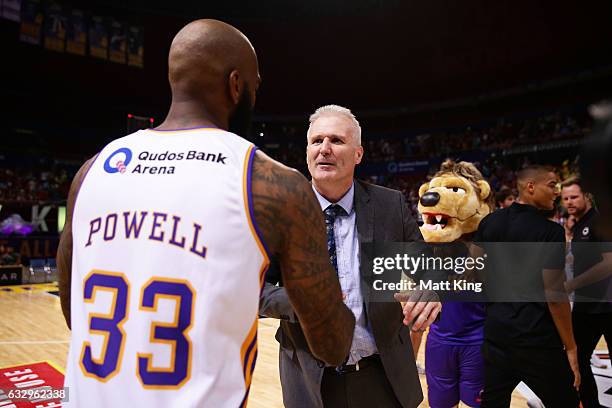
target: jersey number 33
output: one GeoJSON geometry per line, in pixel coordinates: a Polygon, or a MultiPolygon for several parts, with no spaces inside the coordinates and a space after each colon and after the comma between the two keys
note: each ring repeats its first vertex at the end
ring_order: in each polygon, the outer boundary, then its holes
{"type": "MultiPolygon", "coordinates": [[[[153,357],[151,353],[137,353],[137,377],[144,388],[161,389],[178,389],[190,379],[192,344],[187,334],[192,325],[194,297],[194,291],[188,281],[184,280],[153,277],[142,286],[138,301],[139,313],[157,312],[159,298],[175,301],[174,322],[152,322],[150,328],[150,342],[169,345],[171,349],[171,367],[158,368],[152,366],[153,357]]],[[[89,313],[89,333],[104,336],[100,359],[93,358],[91,343],[85,340],[81,350],[80,365],[84,375],[105,382],[109,380],[120,371],[127,333],[123,330],[123,325],[129,319],[130,286],[126,276],[122,273],[98,270],[94,269],[85,277],[83,295],[85,303],[95,303],[96,291],[106,291],[112,293],[113,299],[110,314],[89,313]]]]}

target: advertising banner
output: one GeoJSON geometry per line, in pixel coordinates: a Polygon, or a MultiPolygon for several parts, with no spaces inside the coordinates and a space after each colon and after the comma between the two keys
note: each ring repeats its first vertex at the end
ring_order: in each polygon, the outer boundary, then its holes
{"type": "Polygon", "coordinates": [[[92,57],[103,59],[108,59],[108,48],[109,44],[107,23],[105,18],[101,16],[92,16],[89,28],[89,52],[92,57]]]}
{"type": "Polygon", "coordinates": [[[59,52],[65,52],[66,28],[66,17],[62,5],[55,1],[48,1],[46,7],[44,26],[44,47],[47,49],[59,52]]]}
{"type": "Polygon", "coordinates": [[[144,65],[144,31],[143,27],[134,26],[130,26],[128,30],[128,65],[142,68],[144,65]]]}
{"type": "Polygon", "coordinates": [[[61,407],[61,401],[67,402],[69,400],[68,389],[63,387],[64,379],[64,374],[51,363],[45,361],[9,367],[0,368],[0,395],[2,395],[2,406],[10,407],[23,408],[48,407],[46,408],[61,407]]]}
{"type": "Polygon", "coordinates": [[[66,30],[66,52],[82,56],[86,55],[87,35],[87,25],[84,12],[78,9],[72,9],[68,14],[66,30]]]}
{"type": "Polygon", "coordinates": [[[1,17],[8,20],[16,22],[20,22],[21,20],[20,16],[21,8],[21,0],[1,0],[1,17]]]}
{"type": "Polygon", "coordinates": [[[117,63],[124,64],[127,62],[127,25],[115,19],[112,19],[110,25],[110,60],[117,63]]]}
{"type": "Polygon", "coordinates": [[[43,19],[43,13],[40,0],[23,0],[21,10],[20,40],[27,43],[35,45],[41,45],[41,39],[43,19]]]}

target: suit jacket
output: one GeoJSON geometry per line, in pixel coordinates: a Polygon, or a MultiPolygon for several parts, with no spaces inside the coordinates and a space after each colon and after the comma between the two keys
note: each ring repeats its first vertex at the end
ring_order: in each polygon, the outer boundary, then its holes
{"type": "MultiPolygon", "coordinates": [[[[260,314],[267,317],[282,319],[275,337],[280,344],[279,363],[284,405],[288,408],[306,408],[323,407],[320,390],[324,368],[324,364],[313,356],[283,287],[279,269],[273,263],[266,276],[266,281],[260,300],[260,314]],[[274,286],[277,282],[282,286],[274,286]]],[[[410,339],[409,330],[402,322],[403,316],[401,304],[392,302],[368,302],[369,297],[364,293],[364,297],[367,317],[385,372],[397,398],[404,408],[417,407],[423,398],[410,339]]],[[[356,225],[360,249],[364,243],[381,242],[406,242],[423,240],[419,228],[409,211],[402,194],[398,191],[356,181],[354,202],[356,214],[356,225]]],[[[365,257],[365,252],[361,251],[360,268],[362,292],[364,292],[363,281],[368,281],[372,273],[363,266],[371,263],[365,257]]]]}

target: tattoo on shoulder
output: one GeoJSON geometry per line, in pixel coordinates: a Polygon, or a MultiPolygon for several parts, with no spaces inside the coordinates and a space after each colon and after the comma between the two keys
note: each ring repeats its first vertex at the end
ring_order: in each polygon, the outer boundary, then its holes
{"type": "Polygon", "coordinates": [[[301,275],[308,275],[319,272],[321,268],[321,258],[325,262],[329,262],[326,256],[327,248],[324,236],[324,226],[322,212],[316,200],[310,184],[305,177],[295,170],[285,167],[263,155],[259,158],[256,154],[253,166],[252,178],[254,210],[257,221],[265,240],[273,253],[287,250],[286,245],[291,242],[291,267],[297,269],[290,275],[297,278],[301,275]]]}

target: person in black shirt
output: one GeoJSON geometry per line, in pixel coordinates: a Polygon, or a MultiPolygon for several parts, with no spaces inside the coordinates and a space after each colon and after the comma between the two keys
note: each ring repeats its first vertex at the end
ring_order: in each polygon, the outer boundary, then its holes
{"type": "Polygon", "coordinates": [[[572,229],[572,252],[574,256],[574,279],[565,284],[570,293],[575,290],[575,300],[572,316],[575,337],[578,349],[578,358],[582,380],[580,391],[580,397],[584,408],[600,407],[596,383],[590,365],[591,356],[598,341],[604,335],[609,347],[612,340],[612,305],[608,291],[612,288],[612,277],[602,278],[598,272],[612,272],[612,248],[610,243],[605,243],[596,233],[594,227],[599,216],[598,211],[593,207],[588,193],[584,192],[581,181],[577,176],[562,182],[562,201],[570,216],[574,216],[577,220],[572,229]],[[591,284],[587,279],[591,276],[599,275],[601,280],[595,281],[591,278],[591,284]]]}
{"type": "Polygon", "coordinates": [[[498,295],[503,292],[503,287],[515,285],[513,297],[518,293],[516,289],[516,281],[529,282],[531,286],[522,286],[527,291],[541,293],[542,302],[537,302],[499,301],[500,297],[490,299],[485,322],[485,340],[483,347],[485,362],[485,383],[482,398],[482,408],[510,406],[512,390],[523,380],[542,400],[548,408],[577,407],[579,403],[577,391],[580,381],[576,345],[573,338],[570,305],[563,291],[564,269],[564,230],[560,225],[548,220],[541,210],[551,210],[558,195],[558,179],[552,168],[544,166],[529,166],[518,173],[519,198],[509,207],[490,214],[481,221],[474,240],[479,246],[497,249],[487,253],[489,257],[488,264],[495,266],[492,270],[488,270],[485,283],[493,282],[498,288],[498,295]],[[497,242],[527,242],[522,247],[537,247],[537,243],[546,243],[547,251],[535,251],[536,263],[532,254],[517,254],[505,263],[499,259],[517,245],[486,244],[497,242]],[[552,282],[562,296],[553,300],[544,296],[546,289],[554,289],[552,282]],[[504,281],[499,292],[499,281],[504,281]]]}

